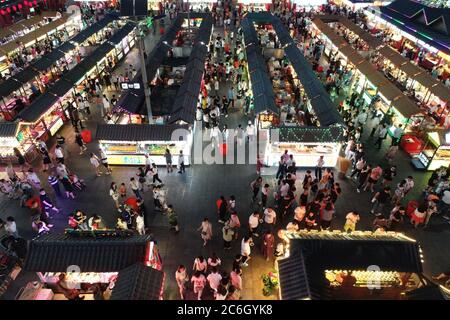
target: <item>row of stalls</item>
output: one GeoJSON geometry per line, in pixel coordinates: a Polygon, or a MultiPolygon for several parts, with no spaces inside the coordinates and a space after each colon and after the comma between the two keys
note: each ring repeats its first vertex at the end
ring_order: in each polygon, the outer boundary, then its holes
{"type": "Polygon", "coordinates": [[[116,165],[145,165],[145,155],[149,156],[152,162],[158,165],[166,165],[164,154],[167,148],[173,156],[173,163],[178,163],[178,155],[182,150],[185,160],[185,164],[189,165],[194,132],[196,128],[195,116],[203,81],[203,76],[212,30],[212,16],[208,13],[190,13],[188,18],[195,20],[198,27],[188,28],[187,13],[180,13],[171,27],[161,39],[148,57],[147,64],[147,75],[151,90],[150,95],[152,114],[156,124],[144,124],[147,112],[142,81],[142,77],[139,72],[131,82],[140,84],[138,89],[125,90],[117,104],[114,120],[116,124],[98,125],[96,137],[108,158],[108,163],[116,165]]]}
{"type": "Polygon", "coordinates": [[[28,252],[23,268],[25,271],[37,273],[39,281],[30,282],[17,293],[16,300],[66,300],[64,291],[58,283],[61,275],[65,275],[65,282],[78,290],[85,300],[101,299],[106,300],[162,300],[164,290],[165,274],[162,270],[162,262],[156,244],[150,235],[136,235],[129,231],[104,230],[88,231],[80,231],[66,230],[66,234],[43,234],[32,240],[29,245],[28,252]]]}
{"type": "Polygon", "coordinates": [[[388,46],[382,45],[366,32],[343,17],[331,16],[320,16],[314,20],[314,25],[325,46],[324,52],[327,57],[340,59],[342,67],[354,69],[353,82],[357,93],[362,95],[366,105],[374,105],[379,115],[384,117],[389,126],[388,134],[392,135],[396,127],[400,124],[404,124],[405,132],[401,142],[401,148],[412,157],[412,164],[418,169],[424,169],[433,170],[442,165],[446,166],[450,165],[450,157],[445,162],[442,156],[447,153],[440,151],[446,149],[447,142],[442,139],[430,140],[430,136],[448,128],[447,103],[450,98],[450,90],[434,79],[425,71],[410,62],[388,46]],[[361,36],[368,45],[370,50],[379,55],[380,71],[368,61],[362,58],[359,53],[337,34],[333,30],[327,23],[335,23],[339,21],[343,25],[361,36]],[[404,79],[405,87],[397,81],[400,76],[404,79]],[[406,94],[409,90],[413,90],[410,95],[406,94]],[[436,141],[440,142],[436,146],[436,141]]]}
{"type": "Polygon", "coordinates": [[[438,68],[442,70],[442,79],[444,80],[450,76],[450,46],[448,14],[448,8],[433,8],[417,1],[401,0],[396,0],[386,6],[379,7],[373,6],[366,8],[364,12],[368,18],[367,26],[370,32],[375,35],[383,34],[386,35],[390,45],[396,50],[400,52],[405,52],[408,57],[421,67],[429,71],[438,68]]]}
{"type": "Polygon", "coordinates": [[[403,56],[389,45],[384,43],[378,38],[361,28],[343,16],[333,16],[337,24],[341,25],[362,40],[368,47],[367,49],[373,57],[372,60],[388,79],[392,81],[401,91],[406,92],[420,107],[429,117],[430,122],[429,127],[441,127],[446,128],[450,127],[450,123],[448,116],[447,104],[450,99],[450,89],[445,87],[441,82],[433,78],[429,72],[411,62],[408,58],[403,56]]]}
{"type": "Polygon", "coordinates": [[[17,148],[31,162],[37,155],[37,151],[35,145],[37,141],[47,141],[49,137],[54,136],[67,120],[71,118],[71,109],[76,107],[75,95],[81,93],[87,86],[90,79],[102,74],[105,70],[107,60],[118,62],[120,56],[124,57],[124,52],[135,44],[135,26],[133,22],[128,22],[117,31],[115,35],[101,45],[72,69],[63,75],[63,77],[57,81],[44,93],[37,98],[17,115],[15,120],[16,130],[13,135],[10,123],[4,122],[0,123],[0,127],[5,127],[8,134],[1,139],[6,139],[2,145],[1,154],[2,161],[10,161],[14,160],[13,153],[13,148],[17,148]]]}
{"type": "MultiPolygon", "coordinates": [[[[296,232],[281,230],[280,234],[285,244],[285,251],[282,257],[277,258],[276,267],[279,278],[279,298],[283,300],[356,300],[360,299],[399,300],[416,299],[425,288],[435,287],[435,285],[423,275],[423,253],[418,243],[402,234],[393,232],[383,232],[359,231],[348,234],[338,230],[317,232],[303,230],[296,232]]],[[[436,291],[442,293],[437,297],[443,301],[450,292],[442,287],[436,291]]]]}
{"type": "Polygon", "coordinates": [[[255,124],[259,132],[260,142],[260,148],[264,153],[264,162],[271,166],[277,165],[281,156],[286,150],[293,155],[297,164],[303,167],[311,167],[315,166],[319,157],[324,156],[325,166],[334,167],[337,163],[343,137],[343,121],[339,114],[335,105],[330,99],[322,85],[313,72],[312,67],[300,51],[284,26],[278,18],[269,13],[249,13],[242,22],[242,26],[248,64],[248,68],[252,98],[253,110],[256,117],[255,124]],[[275,47],[266,46],[270,37],[275,47]]]}
{"type": "Polygon", "coordinates": [[[94,41],[98,34],[111,27],[113,22],[118,18],[113,15],[109,15],[79,33],[74,37],[32,63],[27,67],[2,83],[0,87],[0,110],[1,118],[7,121],[14,119],[26,106],[31,103],[42,93],[46,92],[46,87],[53,83],[63,76],[67,72],[76,66],[79,61],[75,58],[78,54],[82,58],[80,51],[88,41],[94,41]]]}
{"type": "Polygon", "coordinates": [[[52,37],[55,33],[64,31],[68,36],[72,36],[80,27],[79,21],[75,21],[65,14],[50,22],[26,34],[0,46],[0,75],[6,76],[11,74],[11,68],[8,61],[20,54],[23,49],[30,47],[45,40],[49,39],[53,41],[57,41],[52,37]]]}

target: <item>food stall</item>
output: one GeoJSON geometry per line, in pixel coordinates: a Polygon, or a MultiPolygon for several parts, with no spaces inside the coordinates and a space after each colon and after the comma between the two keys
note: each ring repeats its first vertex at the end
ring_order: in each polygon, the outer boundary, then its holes
{"type": "Polygon", "coordinates": [[[411,239],[400,233],[386,232],[357,231],[348,233],[337,230],[330,231],[302,230],[295,232],[280,230],[279,235],[283,242],[285,250],[283,255],[276,260],[276,266],[279,276],[279,298],[283,300],[332,300],[383,299],[398,300],[405,299],[405,293],[427,284],[431,282],[423,274],[423,256],[421,248],[415,240],[411,239]]]}
{"type": "Polygon", "coordinates": [[[411,160],[412,163],[416,169],[421,170],[427,170],[432,171],[438,168],[443,167],[448,167],[450,164],[450,132],[443,130],[438,130],[434,131],[426,132],[426,137],[425,142],[419,154],[411,160]]]}
{"type": "MultiPolygon", "coordinates": [[[[276,166],[282,154],[287,150],[293,155],[296,162],[301,166],[314,167],[318,158],[323,155],[325,159],[325,165],[332,167],[336,165],[343,139],[343,133],[342,120],[335,106],[314,73],[312,67],[294,43],[289,34],[278,18],[266,13],[256,13],[248,16],[243,24],[245,43],[252,43],[246,47],[250,82],[255,106],[256,124],[259,131],[267,131],[268,141],[264,147],[264,162],[270,166],[276,166]],[[276,51],[270,51],[271,55],[266,55],[267,61],[260,55],[256,40],[258,36],[271,38],[285,46],[280,55],[274,56],[276,51]],[[251,21],[255,19],[260,22],[264,22],[273,27],[268,29],[261,28],[256,32],[251,21]]],[[[263,47],[265,53],[267,48],[263,47]]]]}
{"type": "Polygon", "coordinates": [[[295,162],[302,167],[315,167],[320,156],[324,156],[325,163],[324,167],[335,167],[337,163],[342,144],[344,140],[342,127],[281,127],[278,129],[270,129],[270,143],[266,145],[265,156],[265,163],[271,166],[277,166],[280,158],[286,150],[293,155],[295,162]]]}
{"type": "Polygon", "coordinates": [[[109,165],[145,165],[145,155],[149,155],[151,161],[157,165],[167,165],[164,156],[166,149],[170,149],[173,164],[178,164],[178,153],[182,150],[185,157],[185,165],[189,165],[190,161],[191,149],[193,141],[192,129],[186,125],[159,125],[137,124],[119,125],[108,124],[104,125],[98,125],[97,130],[96,138],[99,142],[100,148],[106,153],[109,165]]]}
{"type": "Polygon", "coordinates": [[[151,236],[147,235],[137,235],[130,231],[105,230],[85,231],[79,231],[67,229],[65,234],[43,234],[32,240],[29,247],[29,251],[24,264],[24,270],[36,272],[40,281],[30,283],[18,293],[16,300],[65,300],[64,295],[57,283],[61,274],[65,274],[65,281],[78,290],[80,294],[84,295],[86,300],[93,300],[94,290],[99,287],[105,292],[105,299],[122,296],[126,293],[130,295],[125,298],[129,300],[142,299],[148,300],[155,299],[162,299],[164,280],[161,258],[156,245],[151,236]],[[141,288],[137,288],[135,280],[139,280],[141,288]],[[131,291],[124,292],[124,287],[131,291]]]}

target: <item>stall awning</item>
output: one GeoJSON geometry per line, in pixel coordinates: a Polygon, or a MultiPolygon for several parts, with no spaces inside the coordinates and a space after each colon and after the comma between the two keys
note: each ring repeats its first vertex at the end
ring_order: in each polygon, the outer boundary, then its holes
{"type": "Polygon", "coordinates": [[[43,272],[66,272],[69,266],[78,266],[82,272],[117,272],[137,263],[146,261],[147,244],[151,241],[151,236],[147,235],[141,236],[128,233],[122,236],[86,237],[63,234],[46,234],[38,237],[30,242],[27,256],[24,265],[24,269],[28,271],[43,272]]]}
{"type": "Polygon", "coordinates": [[[64,53],[68,53],[72,50],[75,49],[75,46],[69,42],[67,41],[63,43],[63,44],[56,48],[56,50],[58,50],[64,53]]]}
{"type": "Polygon", "coordinates": [[[447,87],[441,83],[439,83],[430,88],[430,92],[440,98],[440,99],[448,104],[450,100],[450,88],[447,87]]]}
{"type": "Polygon", "coordinates": [[[97,63],[106,56],[107,53],[114,49],[114,46],[106,42],[101,45],[90,55],[89,54],[89,59],[96,62],[97,63]]]}
{"type": "Polygon", "coordinates": [[[6,97],[12,93],[13,92],[19,89],[22,85],[21,83],[16,80],[12,78],[9,78],[3,82],[0,83],[0,97],[6,97]]]}
{"type": "Polygon", "coordinates": [[[62,98],[63,97],[71,90],[73,89],[74,85],[74,84],[64,79],[59,79],[54,85],[48,89],[48,92],[52,93],[58,97],[62,98]]]}
{"type": "Polygon", "coordinates": [[[114,45],[116,45],[120,43],[135,27],[135,26],[133,23],[129,22],[126,24],[109,39],[107,40],[114,45]]]}
{"type": "Polygon", "coordinates": [[[70,40],[70,41],[75,43],[79,45],[79,44],[83,43],[86,39],[90,37],[90,35],[93,35],[87,30],[89,29],[86,29],[80,32],[75,36],[71,39],[70,40]]]}
{"type": "Polygon", "coordinates": [[[35,122],[39,120],[54,104],[58,99],[55,95],[47,92],[41,95],[22,111],[18,114],[16,118],[21,119],[27,122],[35,122]]]}
{"type": "Polygon", "coordinates": [[[120,271],[111,295],[111,300],[159,300],[161,297],[164,276],[163,272],[148,266],[145,266],[142,262],[128,267],[120,271]]]}
{"type": "MultiPolygon", "coordinates": [[[[98,125],[97,128],[96,139],[107,141],[172,141],[172,134],[179,129],[184,129],[187,135],[189,126],[185,125],[158,125],[136,124],[119,125],[111,124],[106,124],[104,125],[98,125]]],[[[186,141],[186,136],[184,138],[186,141]]]]}
{"type": "Polygon", "coordinates": [[[191,124],[194,123],[195,119],[196,108],[198,104],[198,95],[193,95],[189,92],[186,92],[180,95],[180,93],[175,97],[172,110],[173,114],[170,115],[169,122],[172,124],[181,121],[191,124]]]}
{"type": "MultiPolygon", "coordinates": [[[[399,67],[399,69],[405,73],[410,77],[414,79],[422,74],[426,75],[433,80],[430,75],[427,74],[424,70],[420,68],[408,61],[409,62],[407,62],[399,67]]],[[[422,80],[426,86],[426,83],[436,83],[436,81],[434,81],[434,82],[429,79],[426,79],[428,81],[426,82],[424,77],[422,80]]]]}
{"type": "Polygon", "coordinates": [[[404,117],[408,119],[409,118],[420,113],[421,111],[420,109],[414,101],[408,97],[403,95],[392,103],[393,107],[401,113],[404,117]]]}
{"type": "Polygon", "coordinates": [[[52,60],[48,59],[47,55],[45,56],[44,56],[32,64],[31,65],[34,69],[40,71],[44,71],[51,67],[54,63],[54,60],[52,60]]]}
{"type": "Polygon", "coordinates": [[[379,84],[378,87],[379,92],[388,100],[392,102],[400,97],[404,96],[403,92],[396,86],[390,82],[388,81],[390,80],[385,79],[385,85],[379,84]]]}
{"type": "Polygon", "coordinates": [[[301,250],[297,250],[293,252],[292,251],[289,257],[277,261],[279,275],[281,300],[295,300],[312,299],[311,289],[309,284],[308,275],[302,251],[301,250]]]}
{"type": "Polygon", "coordinates": [[[339,21],[347,28],[358,36],[368,44],[370,48],[374,49],[381,45],[382,45],[383,42],[379,39],[373,36],[366,31],[362,29],[357,25],[348,19],[344,17],[340,17],[339,21]]]}
{"type": "Polygon", "coordinates": [[[432,77],[426,71],[420,70],[421,72],[413,77],[416,81],[426,88],[430,89],[431,88],[439,83],[439,81],[438,81],[432,77]]]}
{"type": "MultiPolygon", "coordinates": [[[[339,126],[319,127],[308,127],[280,127],[278,133],[278,138],[279,142],[288,142],[321,143],[328,143],[345,142],[344,132],[343,127],[339,126]]],[[[271,130],[277,130],[276,128],[271,130]]]]}
{"type": "Polygon", "coordinates": [[[13,78],[24,84],[28,83],[29,81],[33,79],[37,76],[39,76],[39,73],[36,71],[30,66],[13,76],[13,78]]]}
{"type": "MultiPolygon", "coordinates": [[[[86,69],[81,66],[81,64],[79,64],[76,66],[64,75],[63,78],[69,82],[72,83],[76,84],[77,83],[82,79],[84,78],[86,74],[89,70],[86,69]]],[[[94,63],[94,65],[92,67],[96,65],[94,63]]]]}
{"type": "Polygon", "coordinates": [[[15,137],[19,124],[16,122],[0,122],[0,138],[8,138],[15,137]]]}
{"type": "Polygon", "coordinates": [[[350,45],[344,45],[346,46],[341,46],[339,50],[347,59],[349,62],[355,66],[357,66],[361,64],[362,63],[366,62],[366,61],[361,55],[357,53],[357,51],[353,49],[350,45]]]}
{"type": "Polygon", "coordinates": [[[140,114],[142,106],[143,106],[144,100],[145,99],[143,91],[134,90],[134,89],[132,90],[128,90],[122,94],[120,99],[117,104],[117,106],[127,111],[132,114],[140,114]]]}

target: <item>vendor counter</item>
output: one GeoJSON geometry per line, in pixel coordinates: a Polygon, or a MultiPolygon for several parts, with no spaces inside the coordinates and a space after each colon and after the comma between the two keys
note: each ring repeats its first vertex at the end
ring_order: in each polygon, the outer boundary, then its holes
{"type": "Polygon", "coordinates": [[[288,150],[288,154],[292,154],[296,163],[297,167],[315,167],[320,156],[324,156],[325,163],[324,167],[335,167],[338,159],[341,146],[339,143],[319,143],[321,144],[313,143],[273,143],[268,146],[266,156],[266,163],[271,166],[277,166],[281,156],[284,154],[285,150],[288,150]]]}
{"type": "Polygon", "coordinates": [[[192,136],[190,126],[180,125],[157,125],[135,124],[122,125],[108,124],[98,126],[96,136],[99,141],[100,147],[106,154],[110,165],[135,165],[133,166],[145,165],[145,155],[149,155],[151,162],[162,166],[166,166],[165,152],[168,148],[172,156],[172,162],[175,166],[178,162],[178,154],[182,150],[185,160],[185,165],[190,165],[189,161],[192,142],[192,136]]]}

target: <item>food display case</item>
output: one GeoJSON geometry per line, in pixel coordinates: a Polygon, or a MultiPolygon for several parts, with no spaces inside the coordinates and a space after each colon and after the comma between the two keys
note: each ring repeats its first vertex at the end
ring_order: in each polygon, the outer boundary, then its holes
{"type": "MultiPolygon", "coordinates": [[[[380,287],[385,287],[400,286],[402,282],[400,273],[395,271],[368,271],[365,270],[361,271],[352,271],[351,274],[355,279],[354,287],[369,287],[375,283],[380,287]]],[[[331,287],[339,287],[343,285],[344,279],[346,275],[347,275],[351,272],[347,270],[325,270],[325,277],[329,282],[331,287]]]]}
{"type": "Polygon", "coordinates": [[[297,142],[273,142],[267,145],[265,159],[267,164],[271,166],[277,166],[280,158],[287,149],[288,153],[293,155],[295,161],[299,166],[306,167],[315,167],[320,156],[324,156],[325,163],[324,167],[334,167],[336,165],[341,147],[341,143],[319,143],[297,142]]]}
{"type": "Polygon", "coordinates": [[[185,160],[185,165],[190,165],[190,153],[193,139],[192,130],[189,126],[177,125],[159,125],[133,124],[121,125],[108,124],[104,125],[99,125],[97,129],[97,137],[100,147],[108,157],[108,163],[112,165],[145,165],[145,155],[149,155],[151,161],[157,165],[167,165],[164,156],[166,149],[169,149],[172,155],[172,162],[175,166],[178,162],[178,154],[182,150],[185,160]],[[121,139],[125,134],[128,138],[128,142],[121,139]]]}
{"type": "Polygon", "coordinates": [[[428,132],[426,135],[426,141],[420,153],[415,157],[411,161],[415,168],[421,170],[427,170],[432,171],[443,166],[444,167],[448,167],[450,164],[450,132],[440,131],[428,132]]]}

